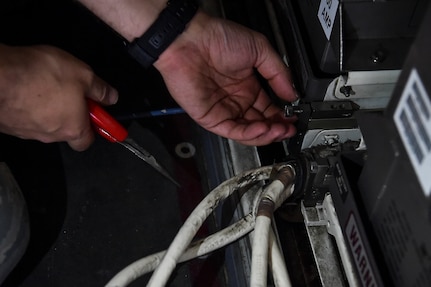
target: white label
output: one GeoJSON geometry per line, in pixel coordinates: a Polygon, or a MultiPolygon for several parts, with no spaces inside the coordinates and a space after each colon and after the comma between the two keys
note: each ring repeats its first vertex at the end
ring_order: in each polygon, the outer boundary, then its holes
{"type": "Polygon", "coordinates": [[[328,40],[329,40],[331,35],[334,23],[338,8],[339,4],[339,0],[321,0],[318,12],[318,17],[325,34],[328,40]]]}
{"type": "Polygon", "coordinates": [[[362,284],[362,286],[373,287],[377,286],[373,272],[361,237],[359,232],[355,218],[353,214],[351,213],[348,219],[345,230],[348,243],[352,252],[352,255],[359,274],[358,274],[362,284]]]}
{"type": "Polygon", "coordinates": [[[410,75],[399,102],[394,115],[394,120],[402,140],[425,195],[429,196],[431,193],[431,102],[428,94],[422,82],[416,69],[413,69],[410,75]]]}

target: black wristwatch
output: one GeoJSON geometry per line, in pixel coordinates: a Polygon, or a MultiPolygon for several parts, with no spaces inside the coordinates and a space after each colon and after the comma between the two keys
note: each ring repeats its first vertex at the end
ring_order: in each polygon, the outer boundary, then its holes
{"type": "Polygon", "coordinates": [[[197,3],[193,0],[169,0],[165,9],[161,12],[156,20],[142,36],[136,39],[131,43],[127,45],[127,50],[130,55],[143,66],[146,68],[150,67],[159,57],[166,48],[184,31],[187,24],[195,15],[199,7],[197,3]]]}

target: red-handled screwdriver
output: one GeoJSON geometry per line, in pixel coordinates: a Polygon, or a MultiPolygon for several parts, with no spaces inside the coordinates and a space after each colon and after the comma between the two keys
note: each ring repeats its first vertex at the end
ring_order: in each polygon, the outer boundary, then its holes
{"type": "Polygon", "coordinates": [[[91,99],[87,99],[90,117],[96,131],[99,134],[110,142],[119,143],[138,157],[146,162],[176,185],[180,186],[157,161],[154,156],[140,146],[132,139],[128,137],[128,131],[115,119],[97,103],[91,99]]]}

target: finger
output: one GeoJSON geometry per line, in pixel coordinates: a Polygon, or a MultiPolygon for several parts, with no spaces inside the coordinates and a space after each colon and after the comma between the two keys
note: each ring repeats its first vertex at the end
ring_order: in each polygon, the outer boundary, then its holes
{"type": "Polygon", "coordinates": [[[279,141],[295,134],[295,130],[290,120],[276,121],[271,120],[259,121],[251,121],[243,122],[236,120],[226,120],[208,130],[221,136],[233,139],[233,140],[250,145],[262,145],[267,144],[275,140],[279,141]]]}
{"type": "Polygon", "coordinates": [[[261,89],[255,102],[252,106],[260,113],[262,118],[268,118],[272,117],[277,114],[282,114],[282,109],[274,104],[271,100],[267,95],[265,91],[266,90],[261,89]]]}
{"type": "Polygon", "coordinates": [[[89,89],[86,94],[87,97],[92,99],[105,105],[110,105],[115,104],[118,100],[118,94],[117,90],[108,84],[103,80],[97,76],[95,74],[89,88],[89,89]]]}
{"type": "Polygon", "coordinates": [[[90,124],[88,124],[77,137],[75,137],[72,139],[67,141],[68,145],[73,149],[77,151],[83,151],[85,150],[94,142],[95,136],[90,124]]]}
{"type": "Polygon", "coordinates": [[[258,58],[257,62],[256,67],[259,73],[266,79],[267,79],[269,84],[274,91],[279,97],[288,101],[293,101],[297,100],[297,93],[294,87],[291,75],[290,70],[283,62],[280,57],[265,39],[262,45],[258,45],[258,58]]]}
{"type": "Polygon", "coordinates": [[[238,140],[238,142],[245,145],[254,146],[260,146],[269,144],[275,142],[279,142],[286,139],[293,137],[296,133],[296,129],[294,125],[290,124],[277,131],[276,132],[277,128],[272,128],[269,133],[265,133],[253,139],[247,140],[238,140]]]}

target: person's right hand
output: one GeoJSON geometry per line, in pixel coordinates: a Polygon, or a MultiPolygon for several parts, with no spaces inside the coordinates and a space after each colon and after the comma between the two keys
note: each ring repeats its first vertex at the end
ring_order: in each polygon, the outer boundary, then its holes
{"type": "Polygon", "coordinates": [[[199,11],[181,35],[161,54],[155,65],[163,77],[172,96],[197,123],[211,132],[247,145],[264,145],[292,137],[296,132],[294,124],[295,118],[286,118],[281,108],[272,101],[256,76],[256,71],[266,80],[277,96],[286,101],[291,102],[298,100],[296,94],[289,70],[264,36],[243,26],[223,19],[211,17],[199,11]]]}
{"type": "Polygon", "coordinates": [[[66,141],[75,150],[82,151],[89,147],[94,140],[94,134],[90,123],[86,97],[106,105],[113,104],[119,99],[117,91],[95,75],[90,67],[78,59],[66,52],[54,47],[46,46],[15,47],[0,45],[0,131],[24,139],[33,139],[48,143],[66,141]]]}

